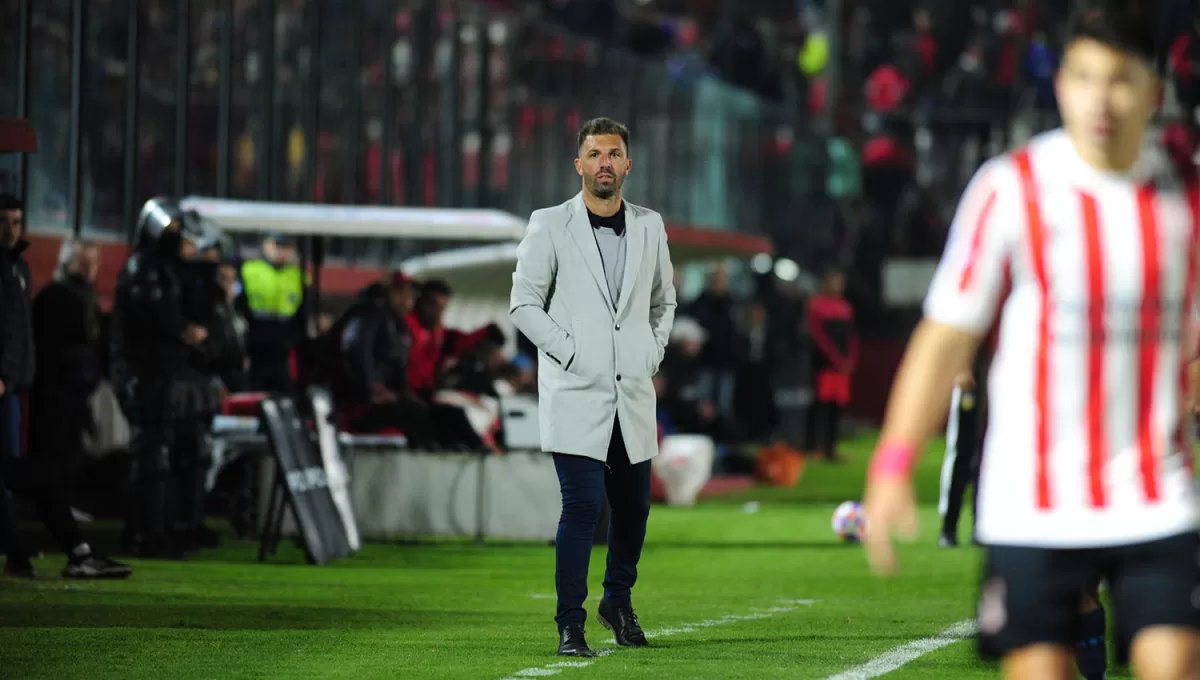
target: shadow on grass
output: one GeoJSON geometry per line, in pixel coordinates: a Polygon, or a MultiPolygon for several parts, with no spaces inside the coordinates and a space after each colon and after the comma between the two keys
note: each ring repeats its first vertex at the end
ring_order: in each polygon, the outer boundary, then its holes
{"type": "Polygon", "coordinates": [[[93,603],[83,604],[43,603],[27,607],[0,607],[0,628],[90,628],[236,630],[383,630],[418,629],[425,631],[436,629],[457,630],[483,625],[504,625],[512,617],[496,612],[441,610],[414,610],[275,606],[253,603],[241,605],[186,603],[93,603]]]}

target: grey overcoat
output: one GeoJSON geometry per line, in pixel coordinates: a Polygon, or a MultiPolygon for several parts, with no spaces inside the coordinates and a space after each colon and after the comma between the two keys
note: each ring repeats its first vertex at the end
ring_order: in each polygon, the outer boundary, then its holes
{"type": "Polygon", "coordinates": [[[599,252],[581,193],[563,204],[533,212],[518,251],[509,310],[515,326],[539,348],[538,374],[540,435],[543,450],[606,460],[615,418],[619,415],[620,427],[631,463],[639,463],[657,455],[656,395],[652,379],[662,361],[675,315],[676,295],[664,222],[657,212],[625,201],[626,255],[620,298],[614,309],[599,252]]]}

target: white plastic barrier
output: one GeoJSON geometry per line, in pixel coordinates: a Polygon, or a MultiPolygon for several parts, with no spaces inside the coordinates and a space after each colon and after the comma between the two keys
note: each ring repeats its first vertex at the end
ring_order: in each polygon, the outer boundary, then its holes
{"type": "Polygon", "coordinates": [[[694,505],[700,492],[711,478],[711,473],[715,456],[715,444],[711,438],[699,435],[673,435],[663,438],[659,455],[653,459],[653,469],[665,486],[668,505],[694,505]]]}

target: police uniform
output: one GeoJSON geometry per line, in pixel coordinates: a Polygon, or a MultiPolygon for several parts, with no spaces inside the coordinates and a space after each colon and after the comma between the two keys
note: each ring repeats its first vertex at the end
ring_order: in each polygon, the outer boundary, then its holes
{"type": "Polygon", "coordinates": [[[245,262],[241,270],[243,294],[239,304],[249,326],[247,350],[251,360],[250,382],[252,389],[267,391],[288,391],[292,386],[290,367],[290,353],[303,329],[303,318],[301,311],[304,298],[305,277],[300,267],[293,264],[277,267],[264,259],[245,262]]]}
{"type": "Polygon", "coordinates": [[[134,431],[133,449],[132,496],[125,539],[142,556],[179,557],[180,550],[179,534],[194,531],[199,520],[195,486],[205,470],[203,437],[208,423],[202,419],[216,407],[216,396],[209,383],[190,366],[189,349],[184,340],[185,331],[195,321],[188,318],[185,300],[189,283],[179,252],[184,234],[166,227],[180,217],[177,204],[155,198],[147,203],[140,219],[141,242],[118,277],[114,302],[111,346],[113,381],[134,431]]]}

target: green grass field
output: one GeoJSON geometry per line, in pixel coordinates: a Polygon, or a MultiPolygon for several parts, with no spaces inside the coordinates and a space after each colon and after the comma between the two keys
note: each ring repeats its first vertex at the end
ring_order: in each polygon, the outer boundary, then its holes
{"type": "MultiPolygon", "coordinates": [[[[368,678],[491,678],[528,677],[595,678],[825,678],[854,668],[908,641],[930,637],[972,616],[979,555],[970,545],[954,550],[937,549],[935,507],[939,452],[933,450],[920,467],[920,498],[924,504],[921,542],[902,549],[905,570],[886,582],[870,576],[860,548],[837,541],[828,524],[836,503],[859,496],[870,440],[846,443],[847,465],[810,464],[797,489],[762,489],[685,508],[654,507],[634,601],[654,647],[642,650],[612,649],[611,638],[593,619],[587,628],[592,645],[614,651],[591,662],[563,662],[554,656],[553,548],[543,545],[473,545],[452,541],[405,545],[370,545],[358,556],[324,568],[307,567],[295,546],[283,545],[273,565],[255,563],[255,546],[244,542],[201,554],[186,563],[137,562],[134,578],[123,582],[67,582],[57,577],[62,558],[53,555],[37,562],[41,578],[34,582],[0,581],[0,678],[368,678]]],[[[958,680],[996,676],[996,669],[976,663],[970,638],[919,657],[886,677],[958,680]]],[[[592,560],[591,593],[599,595],[605,552],[598,548],[592,560]]]]}

